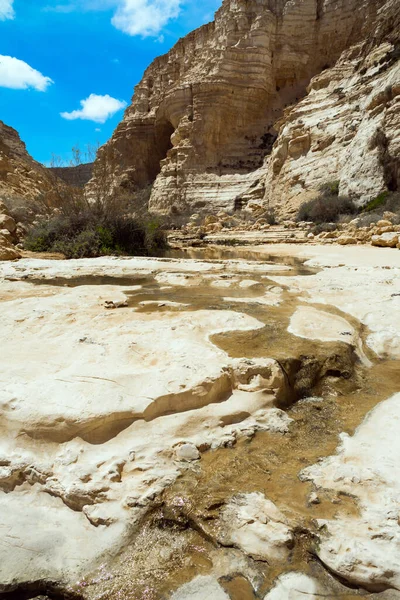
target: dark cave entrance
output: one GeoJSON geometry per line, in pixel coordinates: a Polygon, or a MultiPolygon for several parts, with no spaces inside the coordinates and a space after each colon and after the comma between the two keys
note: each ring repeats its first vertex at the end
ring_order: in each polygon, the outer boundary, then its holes
{"type": "Polygon", "coordinates": [[[155,128],[155,145],[151,170],[151,176],[153,181],[155,180],[161,169],[160,161],[166,158],[168,151],[172,148],[171,135],[174,133],[175,129],[169,120],[164,119],[156,123],[155,128]]]}

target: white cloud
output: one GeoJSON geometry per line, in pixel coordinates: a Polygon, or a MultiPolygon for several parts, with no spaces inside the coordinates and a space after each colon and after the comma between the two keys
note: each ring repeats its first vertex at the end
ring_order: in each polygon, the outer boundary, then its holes
{"type": "Polygon", "coordinates": [[[14,89],[24,89],[33,88],[39,91],[46,91],[46,90],[50,84],[55,83],[48,77],[46,77],[25,62],[14,57],[8,56],[0,55],[0,87],[4,87],[14,89]]]}
{"type": "Polygon", "coordinates": [[[144,37],[151,36],[157,36],[169,20],[178,16],[180,11],[181,0],[122,0],[119,5],[115,14],[112,20],[112,24],[118,29],[130,35],[140,35],[144,37]]]}
{"type": "Polygon", "coordinates": [[[14,0],[0,0],[0,21],[3,21],[9,19],[14,19],[15,15],[13,7],[13,4],[14,0]]]}
{"type": "Polygon", "coordinates": [[[181,5],[185,0],[64,0],[63,2],[46,6],[42,10],[54,12],[65,13],[77,11],[103,11],[114,10],[114,15],[111,22],[115,27],[123,32],[133,36],[138,35],[145,37],[151,36],[158,37],[164,26],[172,19],[178,16],[180,12],[181,5]]]}
{"type": "Polygon", "coordinates": [[[92,94],[88,97],[80,102],[82,108],[71,112],[64,112],[60,113],[63,118],[69,120],[81,119],[93,121],[99,123],[103,123],[117,112],[127,106],[126,102],[115,99],[108,95],[101,96],[101,95],[92,94]]]}

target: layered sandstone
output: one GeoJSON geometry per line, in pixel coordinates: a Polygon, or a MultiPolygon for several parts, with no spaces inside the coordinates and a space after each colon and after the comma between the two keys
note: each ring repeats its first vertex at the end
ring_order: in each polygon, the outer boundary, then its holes
{"type": "Polygon", "coordinates": [[[123,192],[134,193],[151,185],[150,209],[160,213],[185,213],[236,209],[254,198],[264,203],[285,205],[294,196],[317,187],[323,179],[341,178],[341,190],[359,193],[358,184],[350,180],[363,162],[366,183],[361,190],[365,199],[388,185],[397,186],[397,167],[392,165],[398,148],[396,103],[397,81],[396,19],[399,11],[399,0],[267,0],[257,1],[225,0],[211,23],[196,30],[178,42],[169,53],[155,59],[136,88],[131,105],[108,143],[100,150],[89,189],[105,188],[112,194],[123,192]],[[362,120],[362,146],[355,135],[362,120]],[[379,165],[377,175],[369,175],[366,171],[379,165]],[[310,80],[318,75],[307,90],[310,80]]]}
{"type": "Polygon", "coordinates": [[[32,200],[45,199],[55,201],[57,196],[65,186],[58,178],[53,175],[42,165],[33,159],[29,154],[24,143],[20,138],[17,131],[0,121],[0,199],[9,204],[22,199],[32,200]]]}
{"type": "Polygon", "coordinates": [[[310,82],[307,96],[296,105],[287,109],[278,124],[279,134],[270,158],[265,164],[266,172],[262,179],[265,190],[264,202],[272,206],[277,205],[283,213],[293,212],[302,201],[311,198],[322,183],[329,181],[339,181],[339,196],[349,196],[361,205],[375,197],[384,190],[397,190],[400,185],[400,63],[399,58],[400,2],[388,2],[380,11],[374,34],[364,42],[354,45],[343,53],[333,68],[325,70],[310,82]]]}

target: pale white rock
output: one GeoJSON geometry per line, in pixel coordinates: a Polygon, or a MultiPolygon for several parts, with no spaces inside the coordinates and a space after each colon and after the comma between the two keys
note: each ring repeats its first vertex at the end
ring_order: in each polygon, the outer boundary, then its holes
{"type": "Polygon", "coordinates": [[[89,568],[96,557],[100,554],[112,553],[115,544],[120,544],[123,528],[121,524],[116,524],[106,528],[92,526],[83,513],[71,510],[60,499],[43,492],[37,485],[6,494],[0,490],[0,526],[3,550],[0,565],[0,592],[11,588],[22,580],[29,582],[45,580],[73,581],[85,568],[89,568]]]}
{"type": "Polygon", "coordinates": [[[264,600],[320,600],[324,593],[329,596],[320,583],[315,579],[303,573],[297,572],[289,572],[279,577],[274,587],[264,598],[264,600]]]}
{"type": "Polygon", "coordinates": [[[194,444],[188,443],[184,443],[177,446],[175,451],[176,457],[179,460],[187,461],[189,462],[200,458],[200,454],[197,448],[194,444]]]}
{"type": "Polygon", "coordinates": [[[164,308],[162,307],[169,308],[177,308],[182,309],[190,306],[190,304],[187,304],[178,302],[163,300],[162,301],[156,300],[146,300],[144,301],[140,301],[137,305],[144,307],[155,307],[164,308]]]}
{"type": "Polygon", "coordinates": [[[234,496],[224,509],[220,518],[221,525],[220,542],[224,544],[233,544],[255,559],[268,561],[275,560],[283,560],[288,557],[289,551],[293,544],[293,535],[287,519],[279,509],[261,493],[255,492],[234,496]]]}
{"type": "MultiPolygon", "coordinates": [[[[367,345],[381,357],[400,358],[400,254],[397,249],[379,249],[365,246],[353,248],[342,247],[330,248],[321,245],[315,253],[310,246],[307,251],[289,249],[285,251],[312,257],[306,264],[313,267],[320,266],[331,268],[323,268],[319,273],[305,277],[297,276],[269,276],[278,283],[286,285],[291,292],[304,295],[310,303],[332,305],[353,316],[369,328],[370,333],[367,337],[367,345]]],[[[283,248],[276,248],[276,252],[282,253],[283,248]]]]}
{"type": "Polygon", "coordinates": [[[128,302],[126,298],[127,297],[120,299],[109,300],[105,300],[104,304],[105,308],[109,309],[122,308],[126,307],[128,306],[128,302]]]}
{"type": "Polygon", "coordinates": [[[373,591],[380,591],[389,587],[400,590],[400,531],[399,527],[400,473],[398,458],[400,450],[399,432],[400,422],[400,393],[379,404],[369,413],[352,437],[345,434],[341,434],[341,444],[336,454],[302,471],[302,479],[312,480],[316,486],[348,495],[356,499],[360,512],[358,517],[340,516],[334,520],[319,521],[320,527],[320,543],[317,550],[319,557],[331,570],[352,584],[359,585],[373,591]]]}
{"type": "Polygon", "coordinates": [[[260,282],[253,280],[245,280],[247,279],[243,280],[239,283],[239,287],[245,289],[252,288],[261,285],[260,282]]]}
{"type": "Polygon", "coordinates": [[[395,248],[399,242],[399,234],[396,232],[387,232],[380,235],[373,235],[371,239],[371,244],[374,246],[387,247],[391,248],[395,248]]]}
{"type": "Polygon", "coordinates": [[[171,600],[229,600],[229,597],[220,585],[215,577],[209,576],[198,576],[188,583],[183,585],[175,592],[171,595],[171,600]]]}
{"type": "MultiPolygon", "coordinates": [[[[76,280],[80,276],[131,277],[134,284],[137,278],[153,274],[154,270],[177,273],[178,266],[182,265],[182,272],[216,274],[225,266],[193,261],[185,262],[151,259],[117,259],[106,257],[101,259],[68,261],[22,259],[21,263],[1,263],[0,325],[3,337],[2,356],[0,363],[0,425],[2,433],[0,440],[0,488],[6,492],[0,495],[0,513],[5,521],[0,531],[6,533],[11,518],[16,518],[14,537],[18,546],[22,535],[33,542],[34,553],[26,543],[14,553],[8,551],[8,538],[0,545],[1,581],[8,586],[27,583],[35,575],[37,579],[74,581],[77,573],[90,569],[121,547],[127,534],[159,494],[178,477],[186,462],[176,459],[175,448],[184,445],[183,458],[191,460],[198,457],[197,447],[214,448],[235,444],[238,438],[263,430],[278,434],[287,433],[291,420],[279,407],[280,395],[285,395],[284,376],[277,362],[265,359],[248,360],[232,359],[209,340],[213,333],[261,328],[264,324],[247,315],[224,310],[166,311],[104,310],[104,300],[125,298],[126,285],[89,285],[63,286],[45,285],[56,277],[76,280]],[[37,526],[46,513],[47,499],[57,507],[57,520],[50,515],[44,529],[37,526]],[[40,286],[28,282],[30,277],[42,279],[40,286]],[[55,560],[51,560],[54,542],[58,544],[55,560]],[[80,548],[76,550],[76,540],[82,540],[80,548]]],[[[235,273],[243,267],[239,262],[232,262],[235,273]]]]}
{"type": "Polygon", "coordinates": [[[211,281],[211,287],[220,288],[227,288],[232,287],[236,282],[237,284],[237,280],[233,279],[221,279],[217,280],[211,281]]]}
{"type": "Polygon", "coordinates": [[[279,306],[281,302],[281,293],[274,291],[266,291],[264,295],[260,296],[246,297],[223,297],[224,301],[229,302],[235,303],[258,304],[269,306],[279,306]]]}
{"type": "Polygon", "coordinates": [[[291,317],[288,331],[293,334],[302,337],[312,339],[318,339],[322,341],[341,341],[355,345],[357,337],[355,330],[345,318],[308,306],[299,306],[291,317]]]}

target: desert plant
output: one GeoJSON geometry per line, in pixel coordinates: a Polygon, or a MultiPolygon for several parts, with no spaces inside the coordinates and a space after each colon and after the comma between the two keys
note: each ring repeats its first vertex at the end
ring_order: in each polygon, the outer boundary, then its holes
{"type": "Polygon", "coordinates": [[[368,214],[372,214],[375,222],[383,218],[384,213],[387,212],[394,213],[391,218],[392,222],[400,222],[400,191],[388,191],[388,190],[381,193],[366,204],[363,208],[361,213],[364,217],[368,214]]]}
{"type": "Polygon", "coordinates": [[[68,258],[80,258],[114,254],[119,255],[147,255],[154,254],[167,247],[165,231],[161,223],[153,218],[139,220],[129,216],[120,214],[100,214],[92,208],[80,213],[67,215],[61,215],[42,221],[30,231],[25,241],[25,249],[40,252],[61,252],[68,258]]]}
{"type": "Polygon", "coordinates": [[[371,212],[383,207],[385,204],[388,197],[389,193],[388,191],[385,191],[380,194],[371,200],[363,207],[363,211],[366,212],[371,212]]]}
{"type": "Polygon", "coordinates": [[[347,197],[339,197],[339,181],[334,181],[324,182],[319,189],[319,193],[317,197],[301,205],[298,212],[297,221],[311,221],[317,224],[326,223],[336,223],[346,215],[352,215],[356,213],[358,209],[352,200],[347,197]]]}
{"type": "Polygon", "coordinates": [[[340,215],[353,215],[357,213],[357,208],[352,200],[346,197],[338,197],[338,196],[325,193],[321,193],[318,197],[303,204],[299,209],[297,219],[299,221],[311,221],[315,223],[327,223],[338,222],[340,215]]]}

